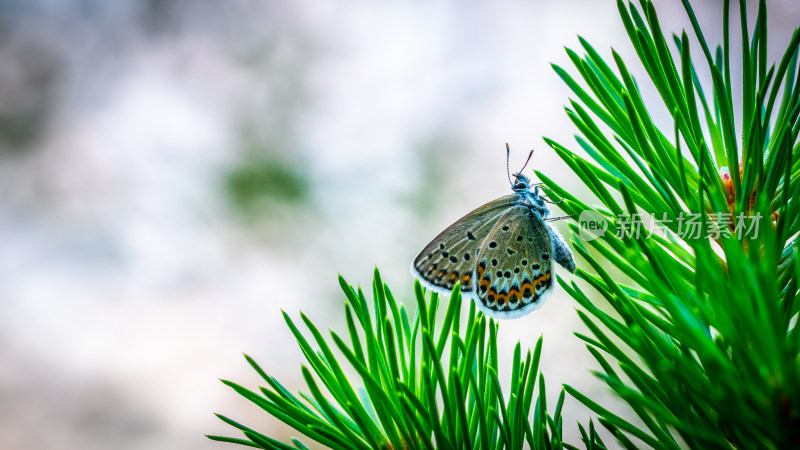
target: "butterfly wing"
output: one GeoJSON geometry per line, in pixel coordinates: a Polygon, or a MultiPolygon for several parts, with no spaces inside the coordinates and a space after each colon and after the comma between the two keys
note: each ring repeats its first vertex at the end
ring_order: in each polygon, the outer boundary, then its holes
{"type": "Polygon", "coordinates": [[[525,206],[519,205],[508,209],[495,221],[492,228],[481,244],[478,262],[474,275],[477,288],[476,297],[478,306],[488,315],[499,318],[516,318],[535,310],[543,303],[556,278],[552,270],[552,262],[554,251],[548,227],[537,214],[525,206]]]}
{"type": "Polygon", "coordinates": [[[449,293],[457,282],[461,282],[461,290],[465,293],[473,292],[475,288],[473,282],[475,263],[478,256],[477,252],[484,239],[490,232],[496,220],[500,216],[518,201],[518,195],[512,194],[486,204],[472,211],[448,227],[432,240],[419,254],[412,263],[412,273],[424,281],[427,286],[438,292],[449,293]]]}

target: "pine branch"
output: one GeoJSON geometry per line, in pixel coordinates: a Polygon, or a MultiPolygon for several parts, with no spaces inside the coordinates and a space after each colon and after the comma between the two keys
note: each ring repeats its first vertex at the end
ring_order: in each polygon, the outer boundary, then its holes
{"type": "MultiPolygon", "coordinates": [[[[417,281],[415,288],[417,310],[411,321],[404,305],[398,303],[375,269],[371,307],[361,288],[353,288],[340,277],[340,284],[346,298],[347,335],[342,337],[333,331],[327,339],[308,317],[300,315],[307,332],[303,332],[287,313],[284,317],[306,359],[302,372],[308,392],[292,394],[249,357],[245,358],[267,385],[253,391],[230,381],[222,381],[239,394],[309,439],[333,449],[499,449],[553,449],[574,448],[563,443],[561,410],[565,398],[563,390],[553,415],[547,414],[544,379],[539,373],[542,339],[523,356],[520,344],[516,346],[512,362],[510,396],[503,396],[498,375],[497,338],[498,324],[477,312],[474,303],[470,302],[468,320],[461,326],[462,300],[458,286],[453,292],[443,316],[437,313],[439,301],[435,293],[428,295],[417,281]],[[345,374],[344,365],[357,373],[360,383],[356,386],[345,374]]],[[[243,432],[244,438],[208,436],[214,440],[267,449],[305,448],[301,441],[295,439],[292,445],[282,443],[219,414],[220,419],[243,432]]]]}
{"type": "Polygon", "coordinates": [[[611,66],[582,38],[583,55],[566,50],[579,75],[577,80],[561,67],[553,67],[577,97],[566,112],[579,131],[578,142],[588,159],[551,140],[546,140],[604,206],[592,209],[543,174],[537,174],[562,199],[564,212],[578,216],[580,224],[571,224],[574,247],[592,267],[577,274],[612,306],[613,314],[596,307],[577,283],[559,282],[584,310],[580,315],[595,337],[580,336],[604,370],[597,375],[639,416],[645,428],[634,426],[569,386],[566,391],[593,410],[624,447],[632,446],[626,434],[654,448],[794,448],[800,446],[800,349],[797,330],[798,250],[794,246],[800,228],[800,144],[800,83],[797,72],[800,31],[794,33],[779,64],[767,66],[766,1],[760,1],[752,34],[748,30],[748,16],[744,2],[739,2],[744,61],[742,74],[731,73],[728,37],[730,6],[724,1],[724,45],[712,53],[688,0],[683,1],[701,57],[695,64],[688,32],[672,38],[674,49],[669,48],[652,2],[643,0],[639,6],[617,2],[624,27],[644,69],[673,118],[673,130],[659,130],[642,98],[626,62],[614,51],[611,66]],[[662,219],[663,236],[633,233],[636,217],[662,219]],[[587,231],[591,221],[606,222],[607,231],[596,240],[587,231]],[[742,104],[734,104],[732,78],[740,78],[742,104]],[[697,74],[701,70],[711,73],[712,87],[704,91],[697,74]],[[614,279],[605,260],[624,274],[627,280],[614,279]],[[736,130],[734,116],[742,116],[742,129],[736,130]],[[692,217],[697,233],[686,234],[692,217]],[[742,233],[746,225],[757,229],[757,233],[742,233]]]}

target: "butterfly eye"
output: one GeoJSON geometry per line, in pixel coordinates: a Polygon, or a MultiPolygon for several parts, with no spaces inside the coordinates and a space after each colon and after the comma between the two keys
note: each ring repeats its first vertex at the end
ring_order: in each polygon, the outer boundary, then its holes
{"type": "Polygon", "coordinates": [[[514,189],[520,190],[522,189],[526,189],[527,187],[528,186],[524,183],[522,182],[518,182],[514,185],[514,189]]]}

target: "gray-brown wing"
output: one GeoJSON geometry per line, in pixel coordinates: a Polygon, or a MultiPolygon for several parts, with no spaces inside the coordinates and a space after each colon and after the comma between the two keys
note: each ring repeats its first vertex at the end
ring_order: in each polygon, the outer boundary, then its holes
{"type": "Polygon", "coordinates": [[[552,270],[553,248],[548,228],[536,214],[525,206],[515,206],[506,211],[496,222],[482,243],[475,278],[477,289],[476,299],[479,307],[488,315],[499,318],[515,318],[526,314],[541,306],[554,281],[552,270]]]}
{"type": "Polygon", "coordinates": [[[499,198],[472,211],[451,225],[434,238],[418,255],[412,263],[412,272],[424,281],[430,288],[443,293],[449,293],[458,281],[461,285],[461,290],[466,293],[474,292],[474,272],[478,248],[491,229],[497,218],[517,202],[518,196],[514,194],[499,198]]]}

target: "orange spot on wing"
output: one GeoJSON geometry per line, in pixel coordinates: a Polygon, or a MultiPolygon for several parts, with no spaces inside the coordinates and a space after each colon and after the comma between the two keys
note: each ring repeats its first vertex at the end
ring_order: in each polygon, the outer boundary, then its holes
{"type": "Polygon", "coordinates": [[[503,304],[503,305],[507,304],[509,296],[508,293],[503,293],[501,292],[496,295],[496,297],[498,304],[503,304]]]}
{"type": "Polygon", "coordinates": [[[535,285],[536,284],[544,282],[550,279],[551,275],[550,273],[547,273],[543,275],[534,280],[535,285]]]}
{"type": "Polygon", "coordinates": [[[493,286],[489,291],[489,294],[494,296],[495,300],[496,301],[498,306],[500,306],[504,305],[507,301],[507,294],[500,293],[499,294],[493,286]]]}

